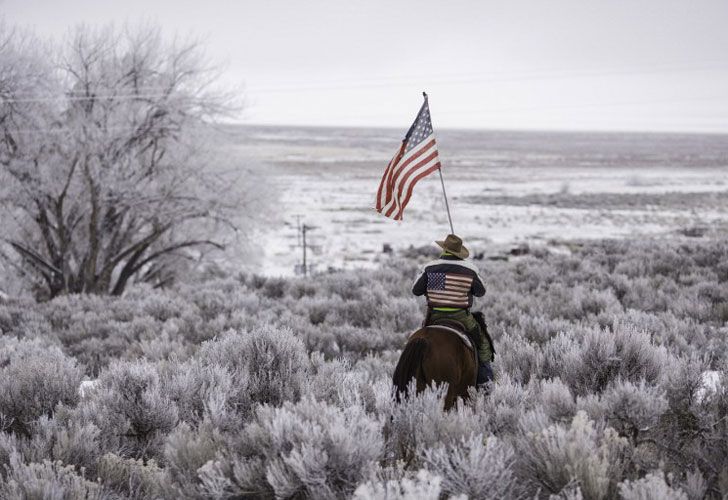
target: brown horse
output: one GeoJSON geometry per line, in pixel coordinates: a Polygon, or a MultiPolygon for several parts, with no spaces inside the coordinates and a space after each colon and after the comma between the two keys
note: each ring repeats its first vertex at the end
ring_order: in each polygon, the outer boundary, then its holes
{"type": "Polygon", "coordinates": [[[447,383],[448,388],[445,400],[445,411],[454,406],[458,397],[468,399],[468,388],[476,385],[477,367],[474,353],[451,328],[435,325],[431,325],[420,329],[411,335],[401,355],[393,375],[393,383],[396,388],[397,401],[400,401],[401,395],[407,396],[407,386],[412,378],[416,378],[416,392],[421,392],[427,386],[435,382],[436,384],[447,383]]]}

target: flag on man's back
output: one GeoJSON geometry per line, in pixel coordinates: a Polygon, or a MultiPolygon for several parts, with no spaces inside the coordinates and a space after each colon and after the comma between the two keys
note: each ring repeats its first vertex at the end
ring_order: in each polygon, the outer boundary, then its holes
{"type": "Polygon", "coordinates": [[[426,94],[425,100],[414,122],[405,136],[399,149],[388,165],[378,189],[376,203],[376,210],[386,216],[398,220],[402,219],[404,209],[409,201],[414,187],[419,180],[440,168],[440,163],[426,94]]]}

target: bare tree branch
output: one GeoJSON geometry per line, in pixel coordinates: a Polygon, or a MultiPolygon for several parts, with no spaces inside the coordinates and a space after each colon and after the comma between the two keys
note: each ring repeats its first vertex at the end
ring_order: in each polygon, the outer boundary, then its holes
{"type": "Polygon", "coordinates": [[[42,62],[48,57],[8,37],[0,37],[0,97],[16,93],[58,95],[59,99],[0,104],[0,216],[8,229],[7,238],[22,263],[48,284],[49,294],[86,292],[119,294],[135,279],[151,281],[154,286],[171,282],[182,261],[206,255],[202,248],[224,249],[223,239],[235,237],[236,219],[254,189],[242,196],[231,176],[214,171],[211,159],[209,122],[231,110],[230,95],[215,90],[215,72],[207,66],[197,42],[166,44],[157,28],[128,28],[80,29],[55,50],[55,67],[42,62]]]}

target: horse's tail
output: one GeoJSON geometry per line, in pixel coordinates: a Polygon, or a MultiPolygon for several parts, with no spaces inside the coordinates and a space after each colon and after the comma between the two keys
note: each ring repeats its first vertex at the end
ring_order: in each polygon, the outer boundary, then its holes
{"type": "Polygon", "coordinates": [[[421,374],[421,367],[423,359],[428,347],[428,339],[420,337],[408,343],[405,347],[401,355],[393,375],[393,384],[396,388],[396,399],[399,403],[403,394],[406,398],[408,385],[411,379],[421,374]]]}

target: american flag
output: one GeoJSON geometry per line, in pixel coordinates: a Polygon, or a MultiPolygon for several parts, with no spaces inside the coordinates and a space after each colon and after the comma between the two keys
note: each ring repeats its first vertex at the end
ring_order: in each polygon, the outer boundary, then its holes
{"type": "Polygon", "coordinates": [[[424,94],[425,100],[414,122],[405,136],[399,149],[388,165],[378,189],[376,203],[376,210],[386,216],[398,220],[402,220],[403,212],[410,199],[414,186],[419,180],[441,167],[440,163],[426,94],[424,94]]]}
{"type": "Polygon", "coordinates": [[[435,304],[447,307],[468,307],[469,299],[469,294],[473,279],[471,276],[453,273],[427,272],[427,295],[428,301],[431,305],[435,304]]]}

